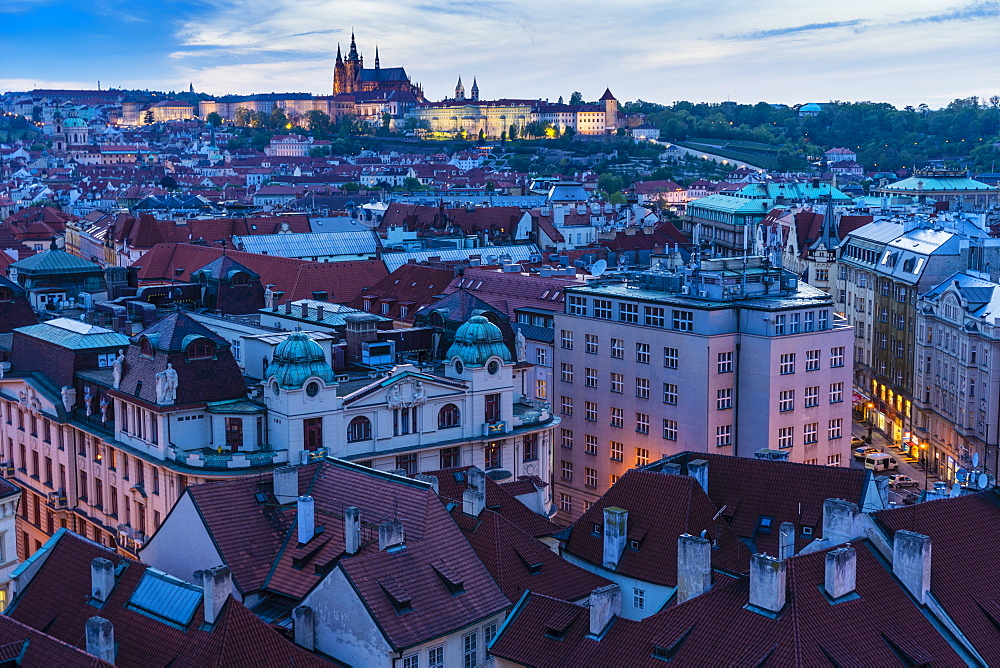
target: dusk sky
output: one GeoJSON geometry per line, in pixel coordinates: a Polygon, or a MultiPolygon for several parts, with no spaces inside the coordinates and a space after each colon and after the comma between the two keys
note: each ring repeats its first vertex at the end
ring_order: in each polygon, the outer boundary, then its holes
{"type": "Polygon", "coordinates": [[[939,0],[843,0],[839,2],[643,0],[579,3],[497,0],[490,2],[447,0],[162,0],[158,2],[4,0],[0,2],[0,90],[29,90],[36,87],[112,87],[185,90],[191,82],[197,91],[210,93],[297,92],[329,94],[337,42],[346,49],[353,26],[367,67],[372,67],[377,41],[383,67],[402,65],[433,101],[451,94],[460,74],[468,89],[476,76],[484,99],[499,97],[566,98],[575,90],[594,101],[608,85],[620,100],[773,102],[789,104],[835,100],[883,100],[899,106],[926,103],[935,109],[958,97],[1000,95],[1000,0],[950,4],[939,0]]]}

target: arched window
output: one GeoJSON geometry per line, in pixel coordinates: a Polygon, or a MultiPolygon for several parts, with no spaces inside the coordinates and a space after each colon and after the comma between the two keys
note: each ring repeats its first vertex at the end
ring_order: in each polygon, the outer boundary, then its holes
{"type": "Polygon", "coordinates": [[[371,432],[371,423],[369,419],[363,416],[357,416],[350,421],[348,428],[347,442],[356,442],[368,440],[372,439],[371,432]]]}
{"type": "Polygon", "coordinates": [[[454,404],[449,403],[442,407],[438,416],[438,429],[443,429],[456,427],[460,426],[460,412],[458,407],[454,404]]]}
{"type": "Polygon", "coordinates": [[[189,360],[213,358],[214,354],[214,347],[211,342],[205,339],[199,339],[190,344],[187,350],[187,355],[189,360]]]}
{"type": "Polygon", "coordinates": [[[238,286],[248,286],[250,282],[249,276],[245,273],[241,272],[236,272],[232,277],[230,282],[231,286],[237,287],[238,286]]]}
{"type": "Polygon", "coordinates": [[[141,355],[150,358],[154,357],[154,353],[152,345],[149,339],[144,336],[140,341],[140,351],[141,355]]]}

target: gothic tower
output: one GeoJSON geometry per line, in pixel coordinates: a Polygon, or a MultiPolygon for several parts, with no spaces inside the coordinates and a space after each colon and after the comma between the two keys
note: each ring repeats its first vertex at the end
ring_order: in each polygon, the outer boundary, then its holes
{"type": "Polygon", "coordinates": [[[465,89],[460,76],[459,76],[457,84],[455,90],[455,95],[454,99],[457,101],[465,100],[465,89]]]}
{"type": "Polygon", "coordinates": [[[338,44],[337,55],[334,70],[333,87],[332,92],[334,95],[346,92],[346,68],[342,57],[340,45],[338,44]]]}
{"type": "Polygon", "coordinates": [[[351,43],[349,52],[345,62],[348,90],[344,91],[352,93],[357,91],[363,67],[363,59],[357,49],[354,33],[352,32],[351,43]]]}
{"type": "Polygon", "coordinates": [[[471,90],[471,101],[479,101],[479,89],[476,78],[474,76],[474,81],[471,90]]]}

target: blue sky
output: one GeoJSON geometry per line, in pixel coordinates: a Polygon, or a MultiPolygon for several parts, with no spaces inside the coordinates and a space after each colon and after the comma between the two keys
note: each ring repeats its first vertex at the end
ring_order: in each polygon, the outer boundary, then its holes
{"type": "Polygon", "coordinates": [[[567,97],[577,89],[588,99],[597,99],[608,85],[620,100],[780,102],[867,100],[938,107],[957,97],[1000,95],[1000,0],[949,3],[945,0],[841,0],[833,2],[702,0],[615,0],[593,3],[546,3],[524,0],[381,0],[161,0],[154,2],[27,0],[0,0],[0,90],[24,90],[36,87],[119,87],[179,90],[194,82],[196,90],[217,94],[286,91],[329,94],[332,65],[338,41],[346,48],[353,27],[369,68],[378,42],[383,66],[403,65],[433,100],[450,94],[460,74],[468,87],[476,76],[484,97],[567,97]]]}

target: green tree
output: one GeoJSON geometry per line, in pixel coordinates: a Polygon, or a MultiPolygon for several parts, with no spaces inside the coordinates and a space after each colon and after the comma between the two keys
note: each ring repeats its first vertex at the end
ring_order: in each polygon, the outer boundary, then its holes
{"type": "Polygon", "coordinates": [[[220,114],[213,111],[208,114],[205,119],[207,124],[217,128],[223,124],[223,120],[220,114]]]}
{"type": "Polygon", "coordinates": [[[406,177],[403,181],[402,186],[403,190],[407,192],[416,192],[421,191],[425,189],[422,183],[417,178],[413,177],[406,177]]]}
{"type": "Polygon", "coordinates": [[[583,104],[583,100],[582,93],[578,91],[574,91],[571,95],[569,102],[570,105],[578,105],[583,104]]]}
{"type": "Polygon", "coordinates": [[[308,154],[311,157],[323,157],[328,156],[332,153],[329,146],[315,146],[309,149],[308,154]]]}
{"type": "Polygon", "coordinates": [[[486,137],[485,131],[484,129],[480,129],[478,136],[480,142],[485,141],[486,137]]]}
{"type": "Polygon", "coordinates": [[[251,113],[246,107],[238,107],[234,114],[234,124],[241,127],[246,127],[250,125],[252,117],[251,113]]]}
{"type": "Polygon", "coordinates": [[[619,176],[610,172],[606,172],[598,177],[598,188],[606,193],[611,194],[619,192],[623,189],[624,185],[623,179],[619,176]]]}
{"type": "Polygon", "coordinates": [[[166,175],[158,181],[159,185],[164,188],[171,191],[175,190],[178,186],[177,182],[171,175],[166,175]]]}
{"type": "Polygon", "coordinates": [[[518,136],[518,126],[515,124],[511,124],[508,131],[508,137],[512,140],[516,140],[518,136]]]}
{"type": "Polygon", "coordinates": [[[144,115],[144,123],[147,125],[152,125],[154,122],[154,116],[152,110],[147,110],[144,115]]]}
{"type": "Polygon", "coordinates": [[[41,106],[36,105],[32,107],[31,117],[33,122],[37,123],[41,122],[42,116],[42,111],[43,111],[41,106]]]}
{"type": "Polygon", "coordinates": [[[284,109],[280,107],[275,107],[267,119],[265,126],[269,129],[281,132],[287,129],[289,125],[288,119],[284,109]]]}
{"type": "Polygon", "coordinates": [[[342,185],[342,190],[346,192],[357,192],[361,190],[360,184],[355,182],[349,182],[342,185]]]}

